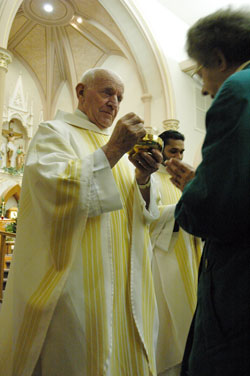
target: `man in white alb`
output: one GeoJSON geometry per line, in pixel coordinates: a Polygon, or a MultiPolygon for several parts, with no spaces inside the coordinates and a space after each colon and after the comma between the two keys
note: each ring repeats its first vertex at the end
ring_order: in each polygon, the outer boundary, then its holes
{"type": "Polygon", "coordinates": [[[158,330],[158,316],[151,267],[152,252],[149,231],[149,226],[159,215],[151,174],[156,171],[163,158],[158,150],[133,154],[128,162],[128,152],[146,133],[141,119],[133,113],[127,114],[118,121],[110,137],[109,130],[118,111],[124,90],[123,84],[117,73],[97,68],[87,72],[77,86],[78,108],[73,114],[59,112],[55,120],[42,123],[32,141],[27,155],[21,196],[15,252],[0,317],[0,369],[4,376],[115,376],[156,375],[155,347],[158,330]]]}

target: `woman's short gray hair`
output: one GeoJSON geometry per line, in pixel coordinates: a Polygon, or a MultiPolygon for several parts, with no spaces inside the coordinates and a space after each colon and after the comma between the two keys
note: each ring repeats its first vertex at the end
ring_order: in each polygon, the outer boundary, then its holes
{"type": "Polygon", "coordinates": [[[245,62],[250,59],[250,8],[242,8],[238,10],[233,10],[230,6],[229,8],[219,10],[205,17],[198,20],[189,30],[187,36],[186,49],[189,56],[197,62],[205,66],[213,66],[215,63],[216,49],[221,51],[225,57],[228,64],[232,65],[245,62]]]}

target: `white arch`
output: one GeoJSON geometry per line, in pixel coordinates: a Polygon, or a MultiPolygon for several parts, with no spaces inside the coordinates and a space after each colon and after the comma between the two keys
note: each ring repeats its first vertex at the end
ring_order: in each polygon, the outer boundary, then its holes
{"type": "Polygon", "coordinates": [[[0,47],[7,49],[9,35],[13,21],[19,8],[22,3],[22,0],[3,0],[0,4],[0,17],[1,21],[0,26],[0,47]]]}
{"type": "Polygon", "coordinates": [[[135,7],[131,4],[129,0],[122,0],[118,2],[115,0],[99,0],[103,7],[108,11],[119,27],[129,46],[140,73],[140,80],[143,81],[143,86],[148,91],[143,94],[149,94],[153,97],[151,98],[158,97],[160,92],[163,97],[163,104],[162,115],[163,119],[176,118],[176,111],[172,85],[171,84],[170,76],[163,55],[146,24],[140,16],[135,7]],[[150,66],[150,72],[148,69],[150,66]]]}

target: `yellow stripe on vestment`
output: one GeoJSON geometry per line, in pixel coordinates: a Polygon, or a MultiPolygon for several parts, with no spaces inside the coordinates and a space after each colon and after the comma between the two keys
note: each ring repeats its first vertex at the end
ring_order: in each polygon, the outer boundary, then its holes
{"type": "Polygon", "coordinates": [[[115,288],[114,293],[114,324],[113,349],[118,351],[113,351],[111,361],[111,374],[137,375],[146,375],[145,370],[148,370],[147,362],[139,335],[137,331],[131,309],[130,294],[130,253],[132,230],[133,206],[134,186],[132,185],[133,177],[126,167],[122,160],[113,170],[114,177],[119,187],[123,204],[123,210],[111,213],[111,228],[113,240],[113,260],[115,280],[114,283],[115,288]]]}
{"type": "MultiPolygon", "coordinates": [[[[95,376],[103,372],[101,369],[109,355],[108,321],[106,309],[105,280],[103,264],[101,225],[101,216],[88,219],[86,225],[82,243],[83,281],[83,287],[85,303],[85,312],[86,320],[85,327],[87,346],[86,344],[87,354],[86,358],[87,364],[86,368],[89,376],[95,376]]],[[[100,143],[94,133],[84,130],[84,143],[87,139],[88,150],[91,154],[103,144],[107,142],[107,136],[99,135],[100,143]]]]}
{"type": "Polygon", "coordinates": [[[148,248],[150,240],[149,235],[149,231],[145,226],[144,233],[144,248],[143,267],[142,295],[143,304],[142,311],[146,313],[143,318],[143,327],[145,335],[145,343],[148,350],[148,355],[150,367],[152,374],[156,374],[155,363],[155,357],[153,345],[154,334],[153,331],[153,326],[155,318],[154,316],[156,307],[155,306],[155,296],[153,279],[151,269],[151,261],[148,255],[148,248]]]}
{"type": "Polygon", "coordinates": [[[30,214],[32,211],[32,201],[29,192],[23,190],[22,193],[20,203],[20,208],[22,208],[22,210],[19,210],[18,215],[18,231],[17,236],[19,236],[19,234],[24,234],[26,233],[26,229],[30,227],[30,214]]]}
{"type": "Polygon", "coordinates": [[[15,352],[14,359],[14,366],[13,375],[18,376],[22,376],[23,371],[30,353],[31,347],[39,325],[42,314],[42,310],[50,297],[54,289],[60,280],[62,276],[63,272],[56,272],[53,267],[46,273],[46,274],[35,293],[32,296],[27,304],[25,309],[24,316],[20,329],[15,352]]]}
{"type": "Polygon", "coordinates": [[[189,259],[187,250],[185,242],[183,237],[182,230],[180,229],[178,234],[178,238],[174,248],[176,257],[179,265],[181,275],[184,285],[185,290],[187,295],[190,307],[192,312],[194,312],[196,305],[197,298],[196,295],[196,288],[197,282],[194,280],[192,272],[192,266],[189,259]]]}
{"type": "Polygon", "coordinates": [[[81,165],[80,161],[70,161],[63,175],[58,179],[54,217],[52,222],[54,226],[51,233],[51,253],[54,263],[45,275],[38,287],[29,300],[27,304],[17,340],[16,349],[14,356],[14,362],[15,366],[14,373],[15,376],[21,376],[26,364],[35,337],[41,320],[44,315],[43,308],[45,307],[59,282],[64,274],[64,270],[70,261],[70,252],[72,240],[72,232],[67,222],[72,223],[74,212],[74,205],[78,200],[80,187],[79,182],[81,171],[81,165]],[[63,209],[66,205],[66,197],[67,199],[68,207],[63,209]],[[60,230],[62,226],[63,231],[60,230]]]}
{"type": "Polygon", "coordinates": [[[68,166],[60,183],[60,187],[57,191],[56,200],[56,209],[52,223],[54,224],[51,234],[51,252],[55,265],[56,269],[66,268],[70,260],[71,253],[70,251],[72,243],[72,228],[74,228],[74,208],[79,196],[80,188],[80,178],[82,165],[80,160],[69,160],[68,166]]]}
{"type": "Polygon", "coordinates": [[[164,205],[168,205],[175,204],[177,203],[181,195],[181,191],[173,185],[171,181],[170,180],[170,176],[166,174],[157,172],[157,176],[160,180],[160,184],[158,186],[161,193],[162,201],[164,205]]]}
{"type": "Polygon", "coordinates": [[[107,358],[109,350],[107,323],[108,323],[106,308],[105,283],[103,267],[102,247],[101,240],[101,221],[100,217],[94,217],[87,220],[84,237],[82,243],[83,280],[83,291],[84,289],[86,323],[85,328],[87,344],[87,366],[86,368],[89,376],[99,375],[100,371],[100,366],[102,366],[107,358]]]}
{"type": "MultiPolygon", "coordinates": [[[[134,187],[132,183],[134,178],[123,159],[111,170],[121,195],[123,209],[105,215],[110,215],[111,247],[114,281],[112,336],[112,351],[109,368],[112,375],[124,375],[128,376],[141,375],[148,375],[148,368],[146,356],[138,333],[133,318],[130,299],[130,255],[132,228],[134,187]]],[[[83,265],[89,275],[84,278],[84,291],[87,297],[86,305],[88,305],[90,311],[86,319],[86,337],[89,341],[89,348],[95,350],[87,357],[88,365],[88,376],[95,376],[101,373],[100,367],[109,352],[108,332],[105,325],[108,321],[105,309],[105,292],[104,288],[105,278],[103,271],[103,257],[107,256],[107,250],[102,249],[101,235],[102,229],[100,219],[96,217],[88,220],[83,245],[83,265]],[[97,340],[94,336],[98,328],[97,340]],[[94,242],[94,237],[99,239],[94,242]]],[[[107,142],[107,136],[84,131],[84,138],[88,137],[89,151],[93,152],[107,142]]],[[[151,330],[146,325],[145,331],[151,330]]]]}

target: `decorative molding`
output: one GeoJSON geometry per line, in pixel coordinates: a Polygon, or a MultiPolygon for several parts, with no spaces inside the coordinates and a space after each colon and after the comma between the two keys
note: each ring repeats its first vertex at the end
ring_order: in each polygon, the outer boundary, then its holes
{"type": "Polygon", "coordinates": [[[197,86],[201,89],[202,85],[201,80],[197,79],[197,75],[192,76],[194,74],[197,67],[197,66],[196,62],[191,59],[188,59],[180,63],[179,64],[179,65],[182,71],[183,72],[185,73],[194,80],[197,86]]]}
{"type": "Polygon", "coordinates": [[[152,95],[148,93],[146,93],[142,95],[141,98],[142,102],[145,103],[151,102],[152,98],[152,95]]]}
{"type": "Polygon", "coordinates": [[[33,100],[31,99],[28,106],[28,96],[26,93],[26,99],[24,95],[22,76],[22,74],[20,71],[12,96],[10,97],[8,105],[4,104],[3,118],[3,122],[9,122],[10,120],[15,118],[19,120],[22,124],[27,133],[27,137],[32,137],[33,135],[34,116],[33,109],[33,100]]]}
{"type": "Polygon", "coordinates": [[[179,120],[175,119],[168,119],[163,121],[163,127],[165,131],[168,130],[176,130],[176,132],[179,128],[179,120]]]}
{"type": "Polygon", "coordinates": [[[3,68],[7,73],[8,69],[8,65],[12,62],[12,53],[5,49],[0,47],[0,68],[3,68]]]}
{"type": "Polygon", "coordinates": [[[12,97],[10,98],[9,105],[12,106],[13,109],[20,110],[26,112],[27,110],[27,102],[24,97],[23,86],[22,78],[22,74],[20,71],[12,97]]]}
{"type": "Polygon", "coordinates": [[[181,71],[187,74],[191,77],[196,68],[197,64],[196,66],[195,60],[194,62],[192,59],[188,59],[186,60],[179,63],[179,64],[181,71]]]}
{"type": "Polygon", "coordinates": [[[68,0],[53,0],[53,12],[50,14],[45,12],[41,4],[41,0],[24,0],[22,8],[25,15],[30,19],[42,25],[53,26],[62,25],[66,25],[70,22],[74,15],[75,11],[74,7],[70,3],[68,0]]]}

